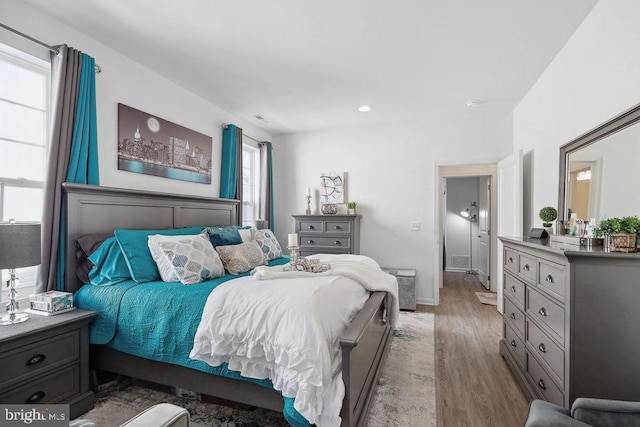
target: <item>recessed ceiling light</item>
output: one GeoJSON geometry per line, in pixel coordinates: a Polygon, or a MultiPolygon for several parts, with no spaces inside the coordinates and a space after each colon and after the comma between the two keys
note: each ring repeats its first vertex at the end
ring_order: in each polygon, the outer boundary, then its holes
{"type": "Polygon", "coordinates": [[[368,112],[372,110],[372,107],[371,107],[367,105],[363,105],[358,108],[358,111],[363,112],[368,112]]]}

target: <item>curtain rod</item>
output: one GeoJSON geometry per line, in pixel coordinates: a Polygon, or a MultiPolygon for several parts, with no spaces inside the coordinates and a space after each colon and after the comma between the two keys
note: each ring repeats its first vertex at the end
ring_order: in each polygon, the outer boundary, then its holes
{"type": "MultiPolygon", "coordinates": [[[[38,40],[21,32],[1,23],[0,22],[0,27],[1,27],[15,34],[28,40],[41,46],[58,55],[60,50],[56,48],[38,40]]],[[[96,74],[100,74],[102,71],[101,67],[97,64],[95,64],[95,70],[96,74]]]]}

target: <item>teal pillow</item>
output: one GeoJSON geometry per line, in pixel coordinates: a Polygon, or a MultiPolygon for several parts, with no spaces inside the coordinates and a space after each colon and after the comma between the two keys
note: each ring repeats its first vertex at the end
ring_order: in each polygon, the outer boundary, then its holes
{"type": "Polygon", "coordinates": [[[126,260],[132,279],[139,283],[142,283],[161,279],[157,266],[151,255],[148,245],[148,236],[157,234],[164,235],[195,235],[201,233],[204,227],[189,227],[176,229],[142,230],[116,229],[114,233],[126,260]]]}
{"type": "Polygon", "coordinates": [[[218,246],[223,246],[236,245],[242,243],[242,239],[237,226],[215,226],[205,228],[205,230],[208,234],[211,242],[214,248],[218,246]]]}
{"type": "Polygon", "coordinates": [[[92,285],[105,286],[111,285],[132,279],[128,265],[120,247],[115,237],[109,237],[87,258],[94,264],[93,268],[89,271],[88,276],[92,285]]]}

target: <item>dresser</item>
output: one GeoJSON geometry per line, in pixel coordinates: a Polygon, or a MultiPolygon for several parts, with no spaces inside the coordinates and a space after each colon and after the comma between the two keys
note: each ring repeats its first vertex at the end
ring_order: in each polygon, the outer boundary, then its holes
{"type": "Polygon", "coordinates": [[[300,253],[303,256],[319,253],[348,254],[360,254],[360,223],[361,215],[337,215],[293,215],[295,222],[295,229],[299,239],[300,253]]]}
{"type": "Polygon", "coordinates": [[[94,395],[90,387],[89,358],[89,324],[98,313],[77,309],[70,312],[48,317],[31,314],[26,322],[0,327],[0,403],[13,404],[43,404],[47,403],[60,404],[70,404],[70,418],[78,417],[94,407],[94,395]]]}
{"type": "Polygon", "coordinates": [[[640,333],[640,254],[610,253],[600,247],[588,248],[542,239],[515,238],[499,237],[503,244],[503,336],[500,343],[500,351],[523,389],[530,399],[543,399],[567,408],[579,397],[586,397],[640,401],[640,333]]]}

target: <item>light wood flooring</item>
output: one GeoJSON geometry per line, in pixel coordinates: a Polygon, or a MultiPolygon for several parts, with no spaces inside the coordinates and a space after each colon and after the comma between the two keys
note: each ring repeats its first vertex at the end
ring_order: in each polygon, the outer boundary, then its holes
{"type": "Polygon", "coordinates": [[[487,292],[479,282],[477,276],[464,273],[444,272],[444,286],[440,291],[440,305],[435,307],[431,306],[419,306],[417,310],[435,313],[436,390],[438,426],[447,427],[461,427],[465,426],[482,427],[512,427],[523,426],[528,408],[528,401],[516,381],[504,360],[499,353],[499,341],[502,335],[502,319],[495,306],[481,304],[474,292],[487,292]]]}

